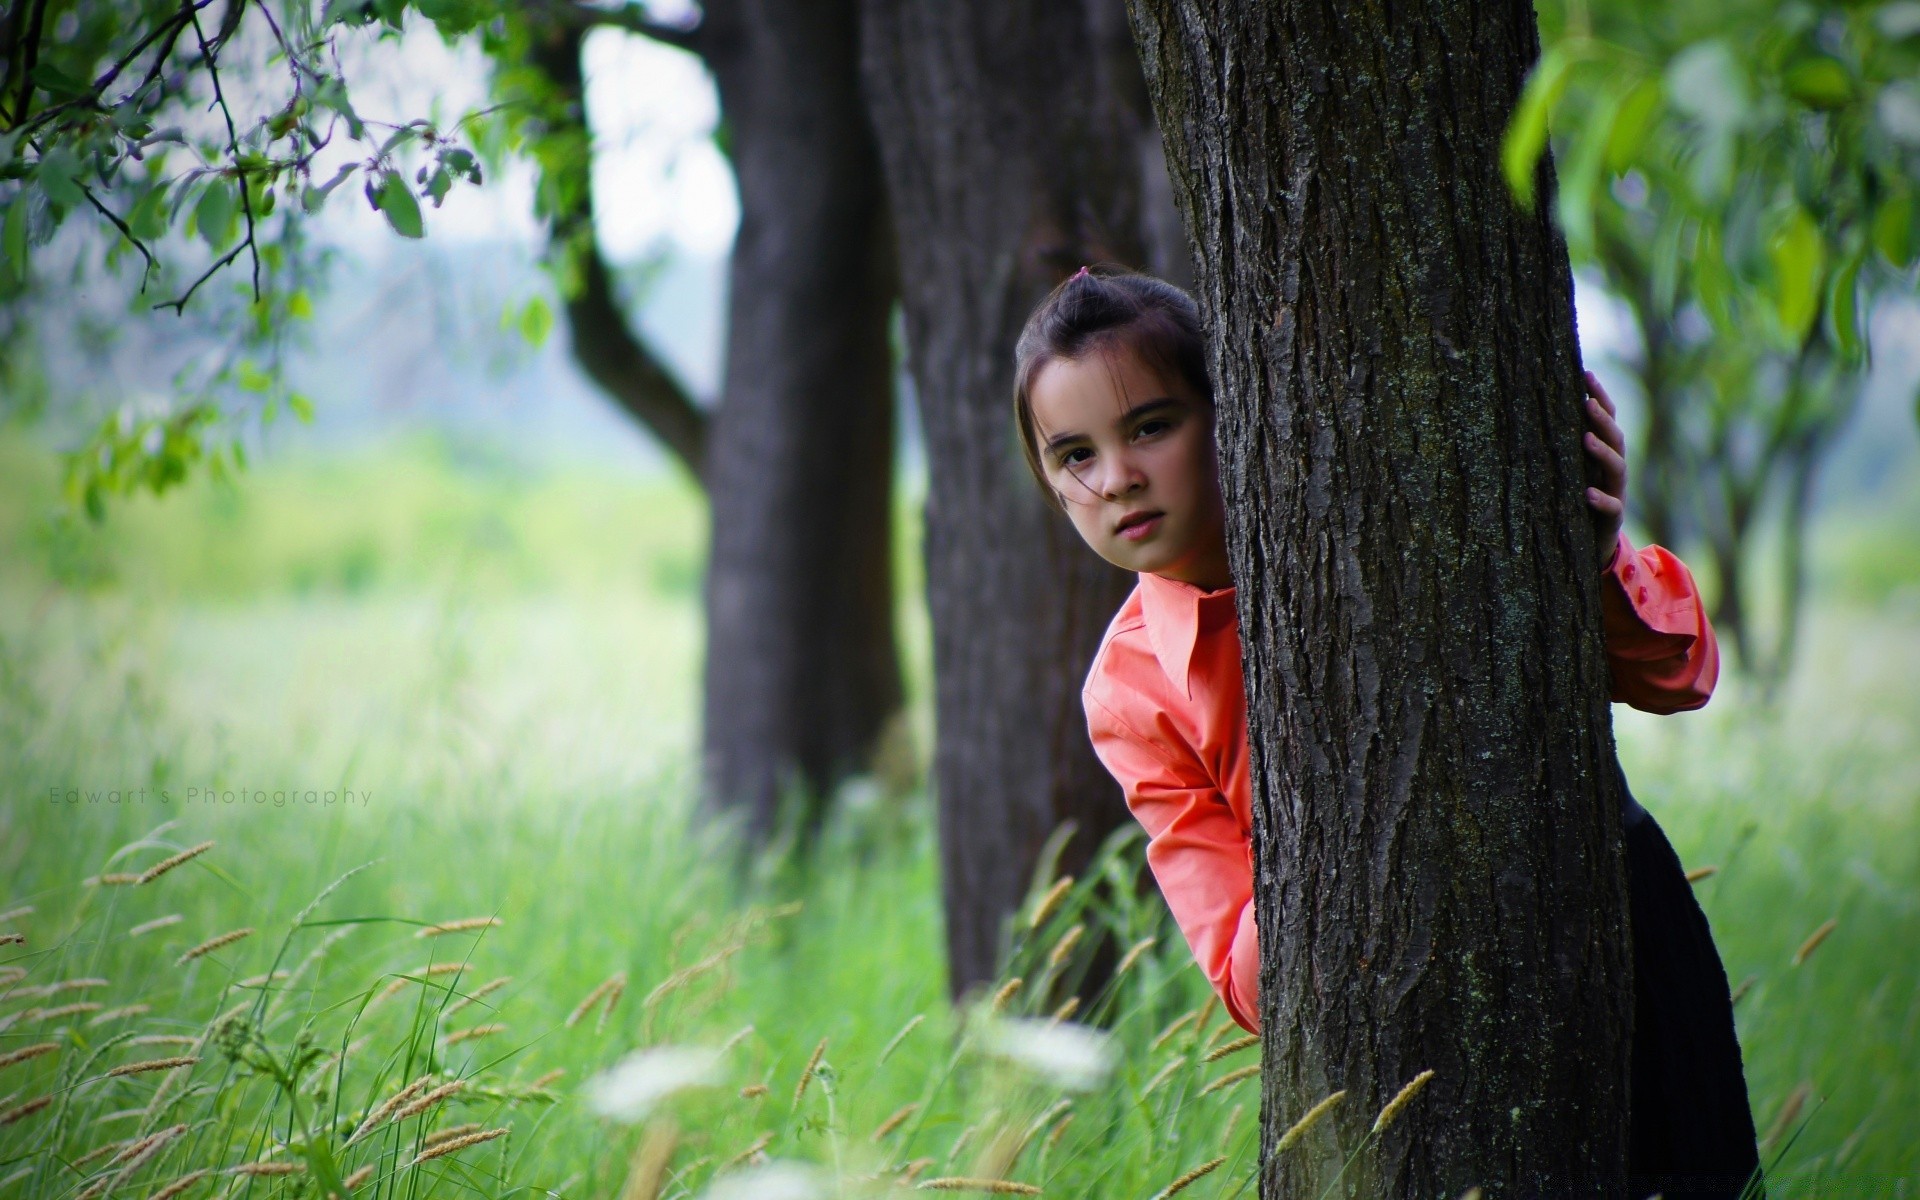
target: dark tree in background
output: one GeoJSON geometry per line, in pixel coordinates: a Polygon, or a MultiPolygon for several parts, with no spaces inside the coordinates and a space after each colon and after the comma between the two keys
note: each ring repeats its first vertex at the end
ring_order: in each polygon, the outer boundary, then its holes
{"type": "Polygon", "coordinates": [[[1130,819],[1119,790],[1091,753],[1079,692],[1100,636],[1133,581],[1089,552],[1064,517],[1050,511],[1023,464],[1011,415],[1012,351],[1025,316],[1056,283],[1085,263],[1109,260],[1166,271],[1148,256],[1151,230],[1181,255],[1168,221],[1143,216],[1142,194],[1162,167],[1119,0],[1047,4],[1009,0],[933,6],[894,0],[867,0],[865,79],[898,227],[910,364],[926,434],[929,475],[925,520],[927,587],[933,627],[937,740],[934,762],[953,994],[993,977],[1004,923],[1026,891],[1043,845],[1061,821],[1077,822],[1060,869],[1077,873],[1106,834],[1130,819]]]}
{"type": "Polygon", "coordinates": [[[1582,397],[1568,258],[1546,208],[1519,209],[1500,173],[1501,136],[1539,44],[1531,4],[1425,2],[1393,6],[1133,0],[1132,11],[1179,201],[1188,222],[1219,388],[1219,445],[1248,691],[1262,977],[1264,1197],[1320,1196],[1364,1139],[1338,1187],[1349,1196],[1562,1195],[1624,1195],[1631,987],[1620,829],[1592,524],[1583,502],[1582,397]],[[1349,1097],[1300,1144],[1276,1156],[1277,1136],[1320,1098],[1343,1088],[1349,1097]],[[1382,1134],[1369,1133],[1376,1111],[1405,1084],[1430,1068],[1432,1082],[1382,1134]]]}
{"type": "Polygon", "coordinates": [[[779,802],[791,792],[803,797],[807,825],[817,823],[835,784],[866,768],[903,701],[894,625],[894,574],[891,538],[894,406],[889,319],[896,288],[892,239],[876,148],[859,91],[855,0],[766,3],[714,0],[694,30],[663,27],[627,9],[552,4],[528,10],[530,58],[552,89],[538,100],[549,127],[535,143],[555,239],[570,257],[578,286],[565,305],[575,354],[589,375],[664,443],[705,487],[712,519],[705,596],[708,647],[703,692],[703,784],[709,801],[744,814],[749,835],[762,840],[774,832],[779,802]],[[712,413],[699,409],[630,325],[595,237],[579,50],[586,33],[598,25],[640,33],[698,54],[716,77],[742,218],[731,257],[724,390],[712,413]]]}

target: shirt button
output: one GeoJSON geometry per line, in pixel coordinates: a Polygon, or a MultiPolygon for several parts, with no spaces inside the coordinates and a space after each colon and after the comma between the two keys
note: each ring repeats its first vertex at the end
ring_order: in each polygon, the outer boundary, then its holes
{"type": "Polygon", "coordinates": [[[1635,577],[1636,571],[1635,564],[1629,563],[1624,568],[1622,573],[1624,579],[1631,580],[1635,577]]]}
{"type": "Polygon", "coordinates": [[[1641,604],[1646,602],[1648,593],[1646,588],[1643,586],[1637,589],[1637,599],[1641,604]]]}

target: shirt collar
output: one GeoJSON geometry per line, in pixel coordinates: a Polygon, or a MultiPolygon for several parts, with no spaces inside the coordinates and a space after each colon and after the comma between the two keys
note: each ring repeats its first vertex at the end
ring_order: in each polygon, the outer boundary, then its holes
{"type": "Polygon", "coordinates": [[[1238,619],[1233,585],[1208,593],[1195,585],[1144,572],[1139,574],[1142,611],[1150,644],[1164,672],[1188,700],[1193,699],[1190,675],[1193,654],[1202,630],[1218,628],[1226,620],[1238,619]]]}

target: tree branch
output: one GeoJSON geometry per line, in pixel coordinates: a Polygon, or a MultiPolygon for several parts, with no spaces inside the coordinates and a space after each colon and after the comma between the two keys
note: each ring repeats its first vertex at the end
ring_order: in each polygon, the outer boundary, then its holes
{"type": "Polygon", "coordinates": [[[596,241],[585,254],[581,292],[565,302],[574,355],[582,370],[629,414],[645,426],[686,466],[695,479],[704,482],[705,448],[708,429],[708,417],[633,332],[615,294],[611,273],[596,241]]]}
{"type": "Polygon", "coordinates": [[[600,27],[621,29],[699,56],[705,56],[704,26],[683,27],[664,24],[652,19],[643,5],[631,3],[615,8],[602,8],[572,0],[538,0],[537,7],[553,20],[572,29],[583,30],[600,27]]]}

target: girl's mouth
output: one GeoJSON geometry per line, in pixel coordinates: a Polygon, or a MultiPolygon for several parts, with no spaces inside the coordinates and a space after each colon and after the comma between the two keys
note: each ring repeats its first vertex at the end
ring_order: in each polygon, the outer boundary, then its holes
{"type": "Polygon", "coordinates": [[[1117,530],[1119,536],[1130,541],[1138,541],[1150,536],[1158,529],[1164,518],[1164,513],[1158,513],[1117,530]]]}

